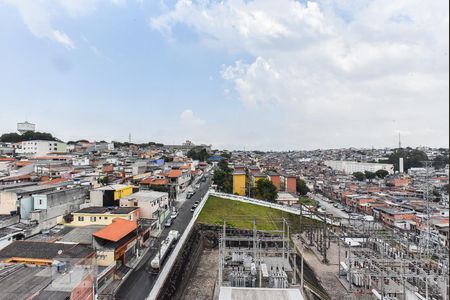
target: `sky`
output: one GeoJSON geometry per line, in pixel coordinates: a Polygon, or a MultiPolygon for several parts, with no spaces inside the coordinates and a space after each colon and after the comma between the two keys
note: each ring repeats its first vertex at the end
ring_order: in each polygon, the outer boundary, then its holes
{"type": "Polygon", "coordinates": [[[175,1],[153,0],[0,0],[0,134],[16,131],[16,123],[26,120],[35,124],[38,131],[48,132],[65,141],[79,139],[128,141],[130,134],[132,142],[160,142],[175,145],[189,139],[197,144],[205,143],[219,149],[300,150],[351,147],[397,147],[399,132],[403,146],[449,147],[449,1],[397,0],[329,0],[317,1],[269,0],[175,1]]]}

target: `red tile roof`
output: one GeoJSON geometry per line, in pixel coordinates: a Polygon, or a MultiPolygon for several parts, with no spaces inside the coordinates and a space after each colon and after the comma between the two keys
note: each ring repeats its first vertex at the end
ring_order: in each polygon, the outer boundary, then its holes
{"type": "Polygon", "coordinates": [[[4,158],[0,157],[0,162],[3,161],[16,161],[16,159],[14,158],[4,158]]]}
{"type": "Polygon", "coordinates": [[[166,185],[168,184],[168,180],[166,179],[147,178],[146,178],[142,180],[141,179],[140,184],[149,185],[166,185]]]}
{"type": "Polygon", "coordinates": [[[129,234],[133,231],[137,229],[137,223],[134,221],[130,221],[123,219],[119,218],[115,218],[111,224],[93,234],[96,237],[111,241],[116,242],[123,238],[129,234]]]}
{"type": "Polygon", "coordinates": [[[63,178],[53,178],[55,179],[44,180],[44,183],[47,184],[55,184],[63,182],[68,181],[67,179],[63,178]]]}
{"type": "Polygon", "coordinates": [[[168,177],[171,178],[173,178],[180,177],[182,173],[182,171],[180,170],[172,170],[168,173],[168,177]]]}

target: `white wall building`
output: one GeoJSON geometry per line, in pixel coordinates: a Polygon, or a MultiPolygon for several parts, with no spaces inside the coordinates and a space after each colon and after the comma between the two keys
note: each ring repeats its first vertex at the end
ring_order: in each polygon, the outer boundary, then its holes
{"type": "Polygon", "coordinates": [[[329,161],[324,161],[325,165],[335,170],[341,171],[348,174],[351,174],[355,172],[365,172],[363,171],[375,172],[379,170],[385,170],[389,172],[389,174],[394,174],[394,164],[370,163],[351,161],[337,161],[331,160],[329,161]]]}
{"type": "Polygon", "coordinates": [[[73,158],[72,161],[72,165],[75,166],[89,166],[90,161],[88,157],[81,157],[77,158],[73,158]]]}
{"type": "Polygon", "coordinates": [[[15,151],[19,154],[31,156],[36,156],[45,155],[49,153],[56,152],[67,152],[67,144],[61,142],[55,141],[35,140],[30,141],[23,141],[21,144],[22,148],[15,151]]]}

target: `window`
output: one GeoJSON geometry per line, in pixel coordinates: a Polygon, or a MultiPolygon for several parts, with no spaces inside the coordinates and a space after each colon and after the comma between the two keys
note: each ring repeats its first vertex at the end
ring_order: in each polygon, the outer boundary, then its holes
{"type": "Polygon", "coordinates": [[[39,199],[39,205],[42,205],[42,199],[39,199]]]}
{"type": "Polygon", "coordinates": [[[131,220],[131,216],[132,215],[128,216],[128,219],[131,220]]]}
{"type": "Polygon", "coordinates": [[[99,220],[103,219],[101,218],[103,217],[99,216],[99,220]]]}
{"type": "Polygon", "coordinates": [[[83,222],[84,221],[84,217],[83,216],[79,216],[78,219],[78,221],[83,222]]]}
{"type": "Polygon", "coordinates": [[[104,217],[105,220],[109,219],[107,218],[109,217],[104,217]]]}
{"type": "Polygon", "coordinates": [[[90,222],[96,222],[96,217],[95,216],[91,216],[90,218],[90,222]]]}

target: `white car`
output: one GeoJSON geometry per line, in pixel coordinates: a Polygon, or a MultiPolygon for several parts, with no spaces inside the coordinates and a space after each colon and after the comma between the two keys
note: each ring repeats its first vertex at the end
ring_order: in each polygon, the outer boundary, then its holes
{"type": "Polygon", "coordinates": [[[170,217],[173,219],[174,219],[178,216],[178,212],[174,212],[176,211],[172,212],[170,217]]]}

